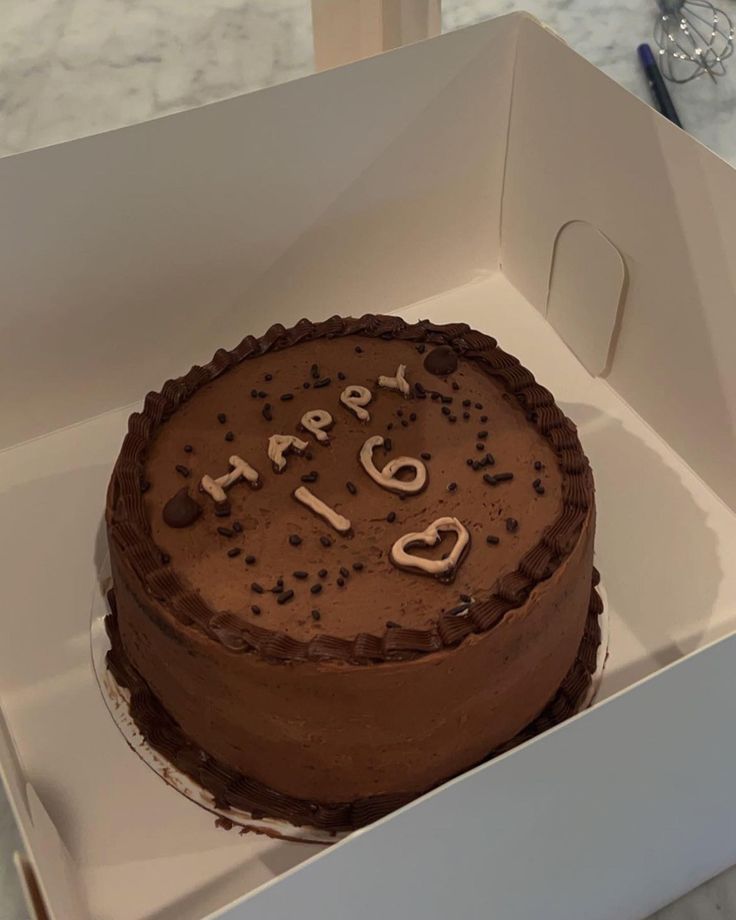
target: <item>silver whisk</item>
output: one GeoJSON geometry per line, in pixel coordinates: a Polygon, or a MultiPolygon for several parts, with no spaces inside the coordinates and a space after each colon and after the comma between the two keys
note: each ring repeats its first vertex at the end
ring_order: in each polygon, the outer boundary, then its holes
{"type": "Polygon", "coordinates": [[[660,15],[655,26],[654,39],[659,48],[659,63],[665,78],[677,83],[686,83],[705,73],[715,80],[725,74],[725,61],[733,54],[734,40],[734,27],[729,16],[706,0],[658,0],[660,15]]]}

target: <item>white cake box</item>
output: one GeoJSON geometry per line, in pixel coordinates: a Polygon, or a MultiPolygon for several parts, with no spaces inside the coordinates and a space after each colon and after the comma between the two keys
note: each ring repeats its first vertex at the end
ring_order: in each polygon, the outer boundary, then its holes
{"type": "Polygon", "coordinates": [[[623,920],[642,916],[736,861],[736,373],[736,174],[728,165],[617,86],[529,17],[516,14],[320,75],[134,127],[8,158],[0,162],[0,489],[2,768],[28,853],[19,860],[41,918],[193,920],[207,916],[241,920],[491,917],[501,920],[623,920]],[[596,706],[554,730],[461,777],[331,848],[216,830],[213,818],[168,787],[129,750],[104,706],[89,661],[89,608],[105,546],[102,518],[105,488],[131,406],[165,379],[275,322],[370,311],[466,322],[493,335],[536,373],[578,425],[596,475],[599,515],[596,549],[610,608],[611,652],[596,706]]]}

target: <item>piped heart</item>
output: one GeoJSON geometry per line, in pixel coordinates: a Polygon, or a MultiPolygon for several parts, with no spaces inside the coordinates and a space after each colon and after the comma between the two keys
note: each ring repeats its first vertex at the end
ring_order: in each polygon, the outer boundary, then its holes
{"type": "Polygon", "coordinates": [[[398,568],[434,577],[446,582],[454,580],[456,572],[470,546],[470,535],[468,529],[455,517],[443,517],[436,520],[423,531],[405,534],[394,543],[390,552],[390,560],[398,568]],[[452,550],[445,559],[428,559],[416,556],[408,552],[409,548],[417,545],[434,546],[440,541],[442,532],[453,532],[458,536],[452,550]]]}

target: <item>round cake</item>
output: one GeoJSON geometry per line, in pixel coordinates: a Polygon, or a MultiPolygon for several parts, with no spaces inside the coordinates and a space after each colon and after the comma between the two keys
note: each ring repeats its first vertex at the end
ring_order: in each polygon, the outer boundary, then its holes
{"type": "Polygon", "coordinates": [[[533,375],[489,337],[461,324],[407,323],[394,316],[368,316],[272,327],[262,338],[248,337],[232,351],[219,350],[211,362],[147,395],[142,413],[134,413],[110,482],[106,515],[114,586],[108,663],[117,682],[131,691],[131,714],[149,743],[213,794],[216,805],[337,831],[361,826],[525,736],[563,719],[579,707],[595,668],[600,606],[593,587],[594,489],[590,469],[573,426],[533,375]]]}

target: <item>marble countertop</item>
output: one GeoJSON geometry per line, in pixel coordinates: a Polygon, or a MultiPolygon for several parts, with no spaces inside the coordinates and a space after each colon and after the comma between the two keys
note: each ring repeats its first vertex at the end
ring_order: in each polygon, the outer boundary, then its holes
{"type": "MultiPolygon", "coordinates": [[[[6,155],[142,121],[308,74],[313,70],[310,0],[150,0],[2,0],[0,39],[0,155],[6,155]]],[[[552,26],[569,44],[633,93],[649,101],[648,89],[635,58],[636,44],[650,40],[656,9],[654,0],[522,0],[443,0],[443,31],[447,31],[517,9],[525,9],[552,26]]],[[[736,57],[724,79],[715,84],[705,78],[670,90],[686,129],[736,167],[736,57]]],[[[736,920],[736,867],[655,915],[654,920],[736,920]]],[[[21,846],[4,795],[0,790],[0,920],[22,920],[26,918],[10,857],[21,846]]],[[[736,16],[736,0],[720,0],[721,5],[736,16]]]]}

